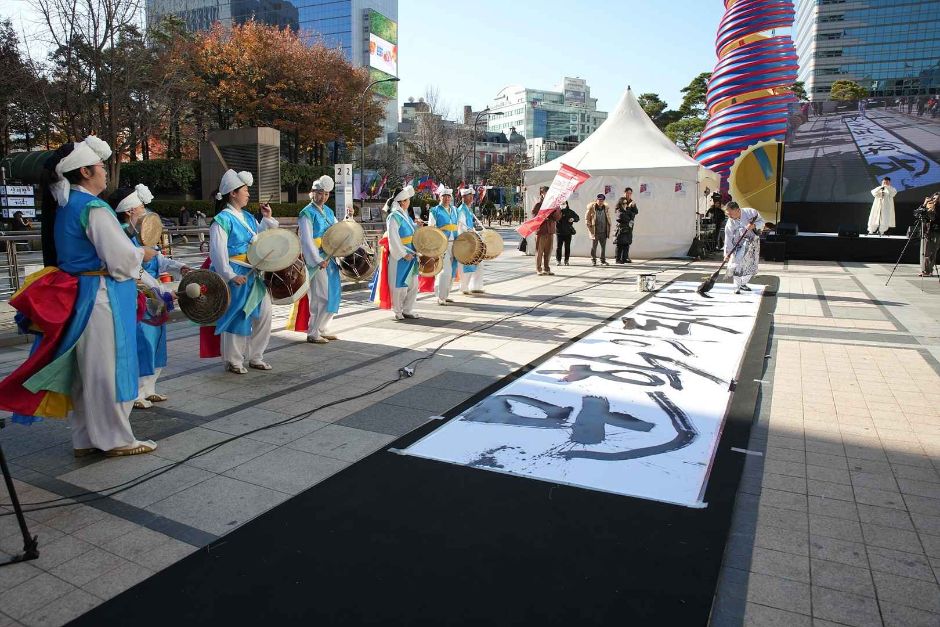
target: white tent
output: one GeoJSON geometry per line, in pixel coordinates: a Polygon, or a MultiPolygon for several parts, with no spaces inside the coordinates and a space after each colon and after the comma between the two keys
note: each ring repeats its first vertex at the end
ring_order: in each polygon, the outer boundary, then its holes
{"type": "MultiPolygon", "coordinates": [[[[581,216],[572,243],[572,256],[590,256],[591,241],[584,221],[587,205],[603,192],[611,209],[611,221],[617,220],[613,210],[625,187],[631,187],[639,210],[635,223],[633,243],[629,252],[632,258],[678,257],[686,255],[695,233],[695,221],[701,198],[717,189],[719,180],[717,174],[705,168],[680,149],[658,129],[639,104],[629,86],[616,108],[599,128],[575,148],[561,157],[525,172],[525,205],[530,211],[538,199],[538,187],[550,185],[562,162],[592,175],[569,200],[569,206],[581,216]]],[[[608,261],[615,259],[615,244],[613,234],[607,245],[608,261]]],[[[534,251],[534,242],[530,242],[529,251],[534,251]]]]}

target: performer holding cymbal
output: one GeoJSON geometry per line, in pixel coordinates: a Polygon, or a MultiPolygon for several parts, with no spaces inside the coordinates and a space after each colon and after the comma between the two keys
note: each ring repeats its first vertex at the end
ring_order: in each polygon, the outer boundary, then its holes
{"type": "Polygon", "coordinates": [[[236,172],[230,169],[223,175],[218,191],[214,194],[217,212],[210,229],[210,268],[228,282],[231,293],[231,302],[227,311],[216,323],[214,335],[221,335],[221,356],[227,371],[239,374],[247,373],[245,366],[246,357],[250,368],[269,371],[272,367],[264,361],[264,353],[270,340],[272,304],[270,296],[259,273],[247,263],[247,253],[250,245],[259,233],[270,228],[277,228],[279,224],[272,216],[272,209],[266,204],[261,206],[261,224],[245,208],[249,200],[249,188],[253,183],[253,175],[248,171],[236,172]]]}
{"type": "MultiPolygon", "coordinates": [[[[147,213],[146,205],[154,199],[146,185],[139,184],[134,188],[119,188],[109,198],[109,203],[115,211],[135,245],[144,248],[144,259],[142,265],[144,271],[140,280],[167,301],[172,302],[175,294],[157,279],[160,274],[178,270],[183,276],[192,269],[183,263],[167,257],[153,247],[143,247],[135,231],[134,224],[147,213]]],[[[162,402],[168,400],[167,396],[157,393],[155,387],[161,371],[167,364],[167,347],[166,322],[156,323],[149,313],[144,313],[144,319],[137,322],[137,352],[140,371],[139,392],[134,404],[134,408],[150,408],[153,402],[162,402]]]]}

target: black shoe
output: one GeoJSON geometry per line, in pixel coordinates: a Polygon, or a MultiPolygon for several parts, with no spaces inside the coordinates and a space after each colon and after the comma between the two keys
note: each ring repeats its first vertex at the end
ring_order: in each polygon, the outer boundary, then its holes
{"type": "Polygon", "coordinates": [[[746,285],[743,285],[738,288],[741,290],[748,291],[748,292],[752,291],[751,288],[746,285]]]}
{"type": "Polygon", "coordinates": [[[569,262],[566,260],[564,263],[565,266],[569,266],[569,262]]]}
{"type": "Polygon", "coordinates": [[[631,259],[627,259],[626,258],[625,263],[632,263],[632,260],[631,259]]]}
{"type": "Polygon", "coordinates": [[[592,260],[593,267],[597,265],[597,261],[596,260],[592,260]]]}
{"type": "Polygon", "coordinates": [[[602,265],[607,266],[611,265],[608,262],[604,261],[602,261],[602,265]]]}

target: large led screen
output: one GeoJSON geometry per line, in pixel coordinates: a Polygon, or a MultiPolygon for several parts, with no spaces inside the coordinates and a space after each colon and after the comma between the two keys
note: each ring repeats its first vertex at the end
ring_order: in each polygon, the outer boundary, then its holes
{"type": "Polygon", "coordinates": [[[785,203],[872,203],[871,190],[879,185],[882,178],[888,176],[898,191],[898,202],[919,202],[923,197],[940,189],[940,115],[929,110],[927,97],[869,99],[860,108],[857,103],[820,106],[806,105],[792,112],[790,137],[785,155],[785,203]]]}

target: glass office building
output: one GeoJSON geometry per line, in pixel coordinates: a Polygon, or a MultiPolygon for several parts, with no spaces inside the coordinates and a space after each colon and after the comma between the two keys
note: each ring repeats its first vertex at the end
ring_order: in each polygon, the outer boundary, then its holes
{"type": "Polygon", "coordinates": [[[896,97],[940,94],[940,0],[796,0],[795,38],[800,67],[798,80],[803,81],[810,99],[816,101],[828,101],[831,85],[837,80],[852,80],[867,88],[872,97],[896,97]]]}

